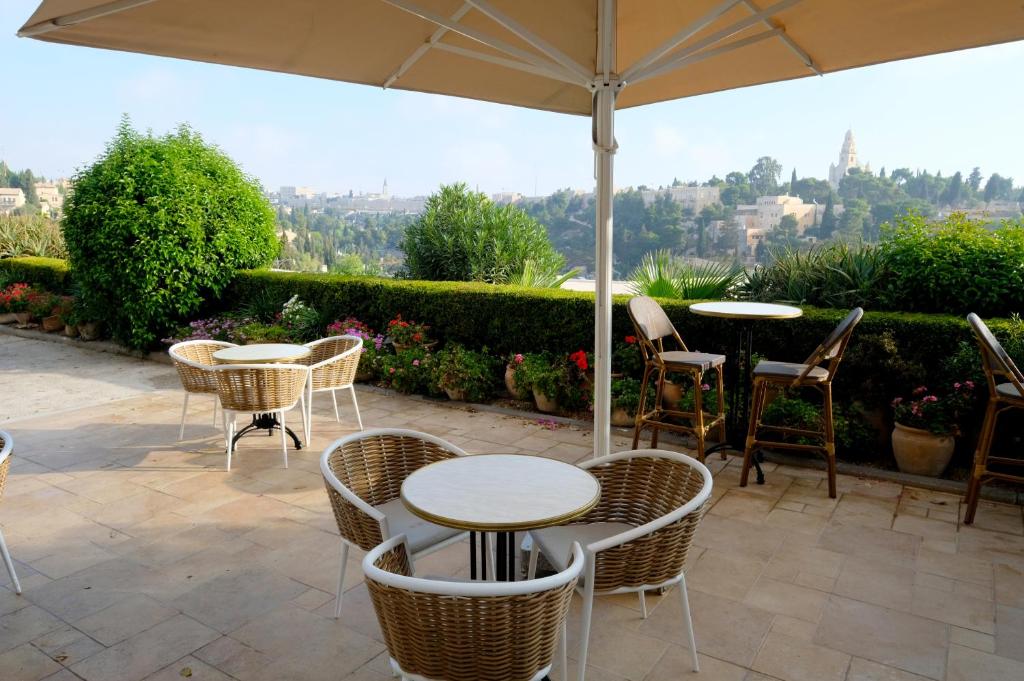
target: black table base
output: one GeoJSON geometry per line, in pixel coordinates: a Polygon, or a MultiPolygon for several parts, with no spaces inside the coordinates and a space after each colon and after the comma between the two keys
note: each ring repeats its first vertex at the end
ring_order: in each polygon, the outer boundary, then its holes
{"type": "MultiPolygon", "coordinates": [[[[241,437],[258,430],[266,430],[268,436],[272,436],[275,430],[281,431],[282,426],[275,413],[261,413],[252,415],[252,421],[236,433],[232,440],[232,450],[241,437]]],[[[301,450],[302,446],[301,442],[294,432],[288,427],[284,427],[286,434],[290,436],[295,446],[296,450],[301,450]]]]}
{"type": "MultiPolygon", "coordinates": [[[[509,582],[516,581],[516,532],[495,532],[495,561],[494,570],[496,581],[509,582]]],[[[485,580],[489,577],[487,568],[489,557],[485,532],[474,532],[470,531],[470,575],[472,580],[485,580]]]]}

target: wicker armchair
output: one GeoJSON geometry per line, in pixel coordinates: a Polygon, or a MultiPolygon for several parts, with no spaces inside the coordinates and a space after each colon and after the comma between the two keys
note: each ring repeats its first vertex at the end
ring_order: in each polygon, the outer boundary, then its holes
{"type": "Polygon", "coordinates": [[[288,459],[285,412],[294,408],[301,403],[301,413],[304,430],[306,418],[305,394],[309,373],[308,366],[293,364],[236,364],[215,366],[212,370],[217,380],[217,391],[224,415],[227,456],[227,470],[230,471],[234,446],[234,436],[237,431],[237,413],[274,414],[278,419],[283,451],[284,467],[288,469],[288,459]]]}
{"type": "Polygon", "coordinates": [[[306,435],[308,441],[312,431],[312,411],[313,393],[330,391],[337,421],[341,421],[336,396],[336,389],[348,389],[350,393],[360,431],[363,426],[354,387],[354,382],[362,351],[363,340],[350,334],[321,339],[305,345],[312,351],[303,361],[310,366],[311,374],[310,393],[307,406],[307,419],[308,429],[306,435]]]}
{"type": "Polygon", "coordinates": [[[226,347],[235,347],[233,343],[211,340],[197,340],[177,343],[171,346],[168,352],[176,368],[185,393],[178,439],[182,440],[184,436],[185,419],[190,395],[194,393],[210,394],[214,396],[214,409],[213,424],[217,425],[217,406],[220,402],[217,398],[217,378],[211,371],[216,363],[212,356],[214,352],[226,347]]]}
{"type": "Polygon", "coordinates": [[[543,552],[549,563],[557,569],[563,569],[567,564],[573,541],[581,542],[585,556],[583,610],[579,660],[579,680],[584,678],[594,594],[638,593],[644,619],[647,615],[644,591],[679,584],[685,630],[691,651],[694,671],[699,667],[683,569],[688,551],[712,490],[712,475],[703,464],[686,455],[662,450],[647,449],[612,454],[580,464],[601,482],[602,492],[597,506],[574,524],[531,531],[532,543],[528,573],[531,577],[535,574],[538,552],[543,552]]]}
{"type": "Polygon", "coordinates": [[[405,533],[414,559],[461,540],[466,533],[427,522],[412,514],[400,500],[401,483],[414,471],[433,462],[466,454],[463,450],[439,438],[420,432],[398,429],[376,429],[350,435],[339,439],[326,448],[321,457],[321,470],[340,535],[340,565],[334,617],[340,617],[348,552],[350,547],[368,550],[396,535],[405,533]]]}
{"type": "Polygon", "coordinates": [[[540,681],[552,670],[556,646],[561,649],[560,662],[563,679],[565,675],[565,622],[573,592],[584,564],[583,553],[578,543],[571,545],[569,565],[556,575],[519,582],[457,582],[419,578],[414,575],[409,546],[404,535],[398,535],[372,549],[363,560],[363,568],[370,594],[390,656],[393,671],[403,679],[442,681],[540,681]]]}
{"type": "Polygon", "coordinates": [[[641,296],[630,299],[627,309],[635,330],[645,365],[635,423],[632,447],[637,448],[642,431],[647,427],[652,428],[651,447],[656,449],[660,429],[692,434],[696,439],[698,458],[703,461],[707,434],[713,429],[718,429],[721,439],[725,440],[725,412],[723,379],[724,355],[720,355],[689,351],[678,332],[660,305],[651,297],[641,296]],[[692,385],[694,400],[693,412],[667,408],[663,402],[664,383],[669,373],[685,375],[692,385]],[[702,402],[704,374],[709,371],[714,371],[717,390],[717,404],[714,413],[707,413],[702,402]],[[647,405],[648,384],[653,376],[658,380],[654,405],[647,405]],[[664,341],[670,337],[679,350],[666,350],[664,341]]]}
{"type": "Polygon", "coordinates": [[[971,313],[968,318],[980,347],[983,367],[986,376],[988,389],[988,402],[974,457],[974,464],[965,499],[966,508],[964,524],[973,524],[977,509],[981,486],[986,480],[999,479],[1020,484],[1024,482],[1024,476],[988,468],[991,463],[1000,466],[1024,466],[1024,459],[1001,456],[993,457],[990,453],[999,415],[1009,410],[1018,409],[1024,410],[1024,375],[985,324],[976,314],[971,313]]]}
{"type": "Polygon", "coordinates": [[[762,360],[753,369],[753,391],[740,485],[746,487],[755,451],[761,446],[819,453],[825,458],[826,463],[830,498],[836,498],[836,476],[835,443],[832,402],[832,383],[854,329],[863,316],[863,309],[858,307],[849,313],[802,364],[762,360]],[[799,389],[814,389],[822,395],[822,430],[811,430],[764,424],[760,421],[765,407],[768,390],[799,389]],[[774,433],[786,436],[819,440],[821,444],[761,439],[760,433],[774,433]]]}
{"type": "MultiPolygon", "coordinates": [[[[2,497],[10,465],[10,458],[13,448],[13,438],[7,433],[0,430],[0,497],[2,497]]],[[[2,557],[4,564],[13,584],[16,593],[21,595],[22,591],[21,586],[15,571],[14,565],[4,539],[2,532],[0,532],[0,557],[2,557]]]]}

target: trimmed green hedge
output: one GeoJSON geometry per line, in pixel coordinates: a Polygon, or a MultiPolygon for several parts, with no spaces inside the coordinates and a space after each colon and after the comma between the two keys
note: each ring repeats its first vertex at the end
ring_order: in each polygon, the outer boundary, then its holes
{"type": "Polygon", "coordinates": [[[65,260],[43,257],[26,256],[0,259],[0,271],[13,281],[37,284],[53,292],[64,293],[70,290],[71,279],[68,266],[65,260]]]}

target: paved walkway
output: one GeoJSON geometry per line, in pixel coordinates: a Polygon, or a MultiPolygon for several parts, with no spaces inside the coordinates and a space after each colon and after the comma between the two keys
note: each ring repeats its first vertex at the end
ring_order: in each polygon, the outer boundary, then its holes
{"type": "MultiPolygon", "coordinates": [[[[350,559],[343,618],[331,619],[338,539],[318,469],[318,454],[330,441],[351,430],[352,420],[343,400],[343,423],[335,423],[323,396],[317,400],[313,446],[291,455],[291,469],[281,469],[277,438],[244,438],[232,472],[226,473],[219,434],[211,425],[210,401],[192,400],[185,442],[175,443],[181,399],[170,367],[48,343],[0,338],[1,421],[17,442],[12,470],[0,508],[0,520],[26,593],[17,597],[0,574],[0,679],[117,681],[156,680],[389,680],[384,647],[355,556],[350,559]]],[[[817,471],[768,465],[768,485],[738,489],[738,465],[715,459],[715,503],[702,523],[687,571],[704,681],[1005,681],[1024,678],[1024,526],[1020,507],[983,503],[975,528],[960,525],[960,498],[884,482],[840,477],[840,499],[830,501],[817,471]]],[[[690,677],[679,621],[678,599],[651,597],[646,621],[633,597],[601,597],[596,607],[588,678],[592,681],[667,681],[690,677]]],[[[404,426],[443,436],[472,452],[527,452],[574,462],[590,456],[590,433],[569,428],[549,430],[536,422],[448,408],[444,405],[360,391],[366,426],[404,426]]],[[[457,574],[466,570],[466,547],[458,545],[423,560],[426,572],[457,574]]],[[[570,618],[570,657],[576,649],[578,598],[570,618]]]]}

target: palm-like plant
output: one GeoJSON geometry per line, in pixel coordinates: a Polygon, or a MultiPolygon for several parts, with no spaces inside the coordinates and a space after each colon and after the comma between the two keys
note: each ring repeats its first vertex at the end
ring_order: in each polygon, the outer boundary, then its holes
{"type": "Polygon", "coordinates": [[[532,259],[527,259],[524,263],[521,271],[508,276],[506,284],[532,288],[560,288],[565,282],[579,273],[579,268],[575,268],[559,276],[557,269],[550,269],[538,264],[532,259]]]}
{"type": "Polygon", "coordinates": [[[679,274],[679,264],[672,256],[670,251],[664,249],[646,253],[629,277],[629,288],[634,295],[648,296],[658,298],[681,298],[681,293],[678,282],[679,274]]]}
{"type": "Polygon", "coordinates": [[[640,263],[630,275],[630,289],[634,294],[654,297],[688,299],[726,298],[743,280],[745,272],[741,265],[710,262],[688,263],[675,258],[668,249],[664,249],[645,254],[640,263]]]}

